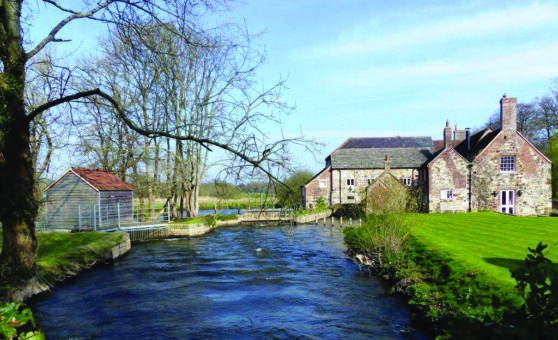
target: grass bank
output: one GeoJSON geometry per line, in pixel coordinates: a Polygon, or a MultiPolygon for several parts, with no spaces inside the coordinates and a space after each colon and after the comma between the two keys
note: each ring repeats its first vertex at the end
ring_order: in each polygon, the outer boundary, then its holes
{"type": "MultiPolygon", "coordinates": [[[[81,269],[88,267],[105,258],[112,248],[125,240],[125,233],[113,232],[115,233],[101,233],[86,232],[82,233],[37,233],[38,246],[37,257],[37,270],[42,279],[44,279],[50,284],[76,274],[81,269]]],[[[0,233],[0,249],[1,251],[2,237],[0,233]]]]}
{"type": "Polygon", "coordinates": [[[523,264],[528,247],[534,247],[541,241],[549,246],[547,256],[554,262],[558,262],[558,219],[553,217],[529,217],[511,216],[488,212],[481,213],[441,214],[415,214],[409,215],[409,222],[413,236],[430,249],[441,253],[462,264],[465,269],[471,272],[483,274],[487,279],[505,289],[514,290],[515,282],[510,275],[510,270],[516,269],[523,264]]]}
{"type": "MultiPolygon", "coordinates": [[[[511,277],[510,270],[522,266],[529,247],[534,248],[541,241],[550,245],[550,250],[558,241],[558,219],[546,217],[518,217],[489,213],[468,214],[416,214],[404,215],[390,214],[374,217],[361,228],[345,228],[345,238],[349,251],[359,255],[361,261],[371,266],[376,273],[391,280],[394,285],[394,290],[407,296],[409,303],[414,309],[416,318],[431,326],[437,334],[450,338],[521,338],[530,332],[522,327],[516,313],[523,302],[511,277]]],[[[556,263],[558,250],[545,253],[556,263]]]]}
{"type": "MultiPolygon", "coordinates": [[[[57,282],[71,276],[75,276],[78,272],[93,265],[98,261],[106,260],[113,247],[125,241],[126,237],[125,233],[38,233],[37,270],[41,280],[52,286],[57,282]]],[[[0,336],[7,339],[18,337],[28,339],[44,339],[44,335],[35,323],[30,309],[20,304],[0,304],[0,336]]],[[[2,237],[0,232],[0,251],[2,243],[2,237]]]]}

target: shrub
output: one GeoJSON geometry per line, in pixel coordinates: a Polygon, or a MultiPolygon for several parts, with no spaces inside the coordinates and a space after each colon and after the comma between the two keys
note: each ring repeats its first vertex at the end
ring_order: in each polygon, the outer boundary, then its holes
{"type": "Polygon", "coordinates": [[[327,207],[327,203],[324,197],[319,197],[316,202],[316,210],[325,210],[327,207]]]}
{"type": "Polygon", "coordinates": [[[203,216],[203,223],[207,226],[211,227],[216,225],[216,220],[214,216],[210,214],[208,214],[203,216]]]}
{"type": "Polygon", "coordinates": [[[551,338],[558,333],[558,266],[544,256],[543,251],[548,247],[540,242],[535,249],[528,248],[530,253],[525,259],[525,266],[512,271],[512,276],[517,282],[517,287],[524,301],[524,303],[515,317],[516,321],[526,320],[526,326],[530,334],[535,335],[540,338],[551,338]]]}
{"type": "Polygon", "coordinates": [[[335,217],[339,217],[357,219],[362,218],[363,220],[366,216],[364,205],[360,204],[349,203],[347,204],[343,204],[336,207],[333,214],[335,217]]]}

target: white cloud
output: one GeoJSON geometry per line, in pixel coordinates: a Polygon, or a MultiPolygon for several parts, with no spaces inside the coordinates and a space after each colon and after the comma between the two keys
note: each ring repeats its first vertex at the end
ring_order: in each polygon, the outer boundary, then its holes
{"type": "MultiPolygon", "coordinates": [[[[491,36],[516,32],[523,32],[529,29],[536,28],[546,25],[554,25],[558,19],[558,5],[543,5],[536,4],[526,7],[517,7],[496,11],[491,11],[450,20],[434,21],[434,23],[414,27],[410,27],[406,30],[387,35],[374,36],[373,38],[364,37],[347,41],[343,38],[341,42],[325,45],[315,46],[300,52],[297,56],[312,57],[320,56],[331,57],[343,57],[367,54],[372,52],[388,50],[415,45],[438,43],[474,38],[484,38],[491,36]]],[[[374,31],[370,30],[366,36],[374,35],[374,31]]]]}
{"type": "Polygon", "coordinates": [[[376,67],[355,71],[345,71],[333,79],[332,83],[348,87],[384,86],[388,83],[396,83],[429,82],[436,79],[442,80],[452,77],[456,77],[473,81],[500,81],[507,80],[517,82],[543,78],[547,79],[558,74],[558,59],[554,56],[558,55],[558,41],[552,43],[538,46],[521,46],[513,50],[492,51],[491,53],[474,57],[469,59],[464,55],[462,59],[446,60],[430,60],[411,64],[376,67]]]}

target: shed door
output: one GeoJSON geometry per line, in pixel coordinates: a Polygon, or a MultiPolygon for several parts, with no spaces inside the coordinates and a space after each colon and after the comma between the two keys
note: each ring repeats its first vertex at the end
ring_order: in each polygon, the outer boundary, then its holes
{"type": "Polygon", "coordinates": [[[505,214],[511,214],[511,215],[515,214],[515,191],[513,190],[501,190],[500,193],[500,211],[505,214]]]}

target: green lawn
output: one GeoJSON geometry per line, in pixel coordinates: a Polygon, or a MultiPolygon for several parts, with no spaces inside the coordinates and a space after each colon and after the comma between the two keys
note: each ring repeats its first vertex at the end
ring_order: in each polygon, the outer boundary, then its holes
{"type": "Polygon", "coordinates": [[[453,259],[462,264],[467,270],[484,273],[488,280],[508,288],[514,288],[515,282],[510,275],[510,269],[515,268],[522,263],[528,251],[527,247],[534,248],[541,241],[548,246],[546,256],[558,264],[558,217],[518,217],[486,212],[480,213],[436,214],[410,214],[411,233],[420,241],[430,248],[447,254],[453,259]]]}
{"type": "MultiPolygon", "coordinates": [[[[80,270],[83,266],[87,267],[96,261],[103,258],[103,255],[111,251],[112,248],[124,240],[124,233],[100,233],[87,232],[83,233],[37,233],[38,246],[37,257],[37,268],[40,275],[52,283],[58,279],[80,270]]],[[[1,251],[2,238],[0,232],[0,249],[1,251]]]]}

